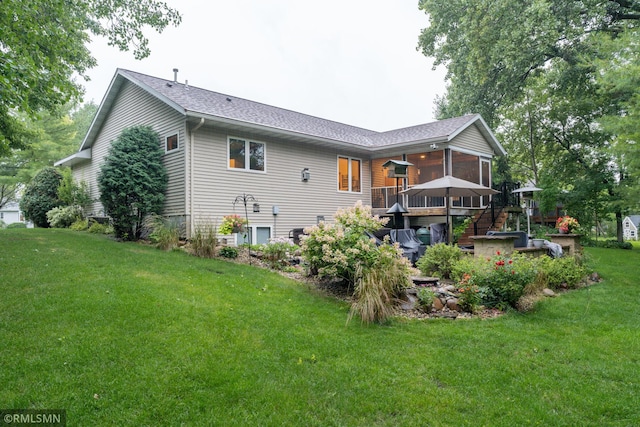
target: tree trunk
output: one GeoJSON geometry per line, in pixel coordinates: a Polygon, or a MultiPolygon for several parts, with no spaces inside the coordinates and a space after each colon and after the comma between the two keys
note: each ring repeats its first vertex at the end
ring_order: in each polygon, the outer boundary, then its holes
{"type": "Polygon", "coordinates": [[[623,243],[624,239],[623,231],[623,227],[622,220],[623,222],[622,213],[618,208],[615,213],[616,217],[616,222],[617,240],[619,243],[623,243]]]}

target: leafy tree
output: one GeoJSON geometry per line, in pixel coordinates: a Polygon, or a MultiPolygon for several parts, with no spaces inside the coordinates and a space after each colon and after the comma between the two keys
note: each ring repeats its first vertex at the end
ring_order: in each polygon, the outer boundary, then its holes
{"type": "Polygon", "coordinates": [[[16,199],[17,184],[5,183],[0,182],[0,209],[9,203],[16,199]]]}
{"type": "Polygon", "coordinates": [[[449,85],[446,96],[437,102],[440,118],[471,112],[479,112],[504,140],[506,148],[510,153],[515,177],[551,186],[550,191],[561,194],[559,190],[570,190],[573,197],[567,199],[566,206],[575,210],[574,215],[588,216],[588,210],[601,211],[606,203],[615,213],[621,225],[621,209],[616,203],[620,199],[620,187],[621,165],[611,154],[609,147],[613,137],[611,129],[598,125],[602,118],[616,112],[612,94],[600,91],[594,60],[606,60],[619,51],[603,49],[599,39],[614,39],[637,26],[640,21],[640,3],[623,0],[615,1],[586,0],[579,2],[564,0],[538,0],[530,2],[513,2],[505,0],[449,1],[421,0],[419,6],[429,15],[430,25],[421,34],[419,43],[424,54],[435,57],[435,63],[447,65],[449,85]]]}
{"type": "Polygon", "coordinates": [[[67,206],[76,206],[83,208],[90,204],[92,202],[86,181],[76,182],[70,169],[65,167],[62,171],[62,179],[58,188],[58,198],[67,206]]]}
{"type": "Polygon", "coordinates": [[[49,210],[63,205],[63,203],[58,197],[58,188],[62,179],[60,172],[52,167],[41,170],[27,186],[20,202],[20,209],[24,212],[26,219],[30,219],[38,227],[48,228],[49,226],[46,214],[49,210]]]}
{"type": "Polygon", "coordinates": [[[420,34],[419,46],[424,54],[435,58],[434,66],[442,64],[447,66],[447,78],[450,83],[446,96],[439,101],[440,116],[454,116],[470,112],[481,113],[490,126],[495,127],[499,122],[496,112],[498,107],[520,100],[529,77],[542,73],[556,62],[564,62],[570,65],[579,65],[581,56],[597,56],[590,36],[600,33],[617,34],[628,26],[636,26],[640,18],[640,3],[624,0],[612,1],[586,0],[578,2],[570,0],[539,0],[527,2],[515,2],[508,0],[452,0],[444,2],[439,0],[419,0],[419,8],[427,13],[430,25],[420,34]]]}
{"type": "Polygon", "coordinates": [[[140,237],[143,221],[147,215],[161,213],[164,201],[164,194],[167,184],[167,173],[162,161],[163,152],[161,148],[159,135],[146,125],[124,129],[119,136],[112,144],[98,175],[98,185],[101,193],[100,199],[107,213],[113,220],[115,235],[126,240],[134,240],[140,237]]]}
{"type": "Polygon", "coordinates": [[[8,202],[16,200],[19,189],[24,187],[43,168],[52,166],[56,161],[69,155],[76,151],[85,135],[98,106],[89,102],[74,111],[69,104],[64,106],[55,114],[44,113],[37,119],[23,118],[24,123],[30,134],[29,145],[22,149],[11,150],[11,154],[0,159],[0,208],[8,202]]]}
{"type": "Polygon", "coordinates": [[[87,79],[86,71],[97,64],[87,47],[91,34],[106,37],[110,44],[126,52],[132,46],[134,56],[139,60],[150,54],[147,40],[143,33],[145,26],[161,31],[169,25],[178,25],[181,20],[180,14],[167,6],[164,2],[152,0],[120,0],[116,2],[106,2],[99,0],[81,0],[77,1],[55,0],[42,1],[3,0],[0,4],[0,113],[0,156],[5,156],[11,148],[24,148],[27,144],[28,133],[18,114],[20,112],[32,116],[42,110],[53,111],[57,107],[80,98],[82,91],[81,85],[75,81],[74,75],[87,79]]]}
{"type": "Polygon", "coordinates": [[[598,71],[595,76],[600,84],[599,90],[611,98],[615,110],[602,117],[599,121],[603,128],[616,136],[612,141],[611,152],[620,168],[619,173],[621,185],[619,190],[622,197],[619,199],[629,202],[620,208],[627,211],[634,211],[640,209],[640,204],[637,195],[640,190],[640,149],[638,145],[640,141],[640,94],[637,89],[640,85],[640,29],[629,29],[615,38],[600,38],[600,50],[611,53],[608,57],[596,60],[595,65],[598,71]]]}

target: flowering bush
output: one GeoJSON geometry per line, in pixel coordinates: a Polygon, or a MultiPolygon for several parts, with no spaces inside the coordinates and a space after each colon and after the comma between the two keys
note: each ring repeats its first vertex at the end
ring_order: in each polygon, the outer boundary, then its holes
{"type": "Polygon", "coordinates": [[[279,270],[283,268],[287,265],[287,261],[297,249],[297,247],[290,239],[283,237],[271,238],[269,242],[262,246],[263,259],[268,263],[270,267],[279,270]]]}
{"type": "MultiPolygon", "coordinates": [[[[371,208],[363,205],[359,200],[354,207],[338,210],[334,216],[335,223],[331,224],[324,222],[304,230],[306,236],[302,236],[301,245],[302,254],[309,266],[311,274],[317,274],[321,276],[330,276],[343,279],[350,284],[355,284],[359,277],[356,273],[359,267],[366,269],[375,265],[379,260],[381,252],[373,240],[366,236],[365,232],[372,232],[383,227],[389,219],[371,215],[371,208]]],[[[397,247],[397,252],[402,259],[402,251],[397,247]]]]}
{"type": "Polygon", "coordinates": [[[474,260],[472,271],[467,272],[469,277],[463,276],[463,281],[466,277],[465,284],[477,286],[484,305],[491,307],[505,308],[509,306],[516,307],[517,300],[524,294],[524,288],[535,279],[536,273],[532,260],[521,254],[513,254],[508,258],[499,252],[494,256],[482,261],[474,260]]]}
{"type": "Polygon", "coordinates": [[[568,216],[558,217],[556,224],[556,227],[560,232],[565,233],[571,233],[577,230],[580,226],[578,222],[575,218],[568,216]]]}
{"type": "Polygon", "coordinates": [[[249,223],[246,219],[236,214],[224,216],[221,224],[218,231],[222,235],[227,235],[232,233],[243,232],[245,227],[249,223]]]}
{"type": "Polygon", "coordinates": [[[475,285],[469,283],[471,276],[470,274],[464,274],[462,279],[460,282],[458,291],[459,295],[458,303],[459,307],[463,310],[471,313],[475,313],[478,309],[481,303],[481,297],[479,288],[475,285]]]}
{"type": "Polygon", "coordinates": [[[391,309],[395,295],[401,289],[410,286],[410,261],[403,256],[399,245],[384,244],[378,247],[373,239],[366,236],[365,232],[372,232],[384,226],[388,220],[371,215],[371,208],[358,201],[354,207],[338,210],[334,216],[335,224],[322,223],[304,230],[306,235],[302,237],[301,246],[302,254],[310,269],[310,273],[342,279],[350,286],[355,285],[354,300],[349,318],[355,313],[359,314],[363,322],[382,321],[392,313],[391,309]]]}

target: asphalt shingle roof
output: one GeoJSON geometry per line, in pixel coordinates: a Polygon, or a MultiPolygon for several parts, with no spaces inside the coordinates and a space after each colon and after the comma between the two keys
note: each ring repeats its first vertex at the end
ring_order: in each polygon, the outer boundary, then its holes
{"type": "Polygon", "coordinates": [[[159,94],[183,109],[185,113],[195,113],[270,127],[276,129],[365,146],[376,147],[386,146],[397,143],[409,142],[448,137],[470,122],[477,119],[478,115],[468,115],[385,132],[378,132],[325,119],[224,94],[131,71],[120,69],[119,73],[159,94]]]}
{"type": "Polygon", "coordinates": [[[640,215],[629,215],[629,217],[632,222],[636,227],[640,227],[640,215]]]}

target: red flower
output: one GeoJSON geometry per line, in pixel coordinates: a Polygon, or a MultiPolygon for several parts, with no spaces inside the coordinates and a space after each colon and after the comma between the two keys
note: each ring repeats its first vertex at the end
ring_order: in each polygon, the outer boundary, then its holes
{"type": "Polygon", "coordinates": [[[514,262],[511,260],[509,260],[508,263],[511,264],[514,262]]]}
{"type": "Polygon", "coordinates": [[[497,251],[496,254],[499,255],[501,254],[500,251],[497,251]]]}

